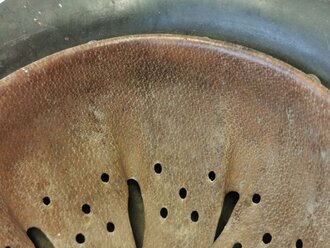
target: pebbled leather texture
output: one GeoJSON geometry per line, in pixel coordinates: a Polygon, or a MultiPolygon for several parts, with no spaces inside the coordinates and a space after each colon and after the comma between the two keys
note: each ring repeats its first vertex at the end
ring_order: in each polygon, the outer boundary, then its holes
{"type": "Polygon", "coordinates": [[[123,37],[91,43],[66,50],[31,64],[0,80],[0,223],[6,223],[0,230],[0,247],[34,247],[24,232],[31,227],[41,228],[55,247],[135,247],[128,214],[128,191],[127,180],[133,178],[139,183],[143,200],[145,225],[143,247],[231,247],[238,242],[244,247],[265,247],[263,237],[266,232],[273,236],[267,247],[295,247],[297,240],[301,239],[305,247],[325,247],[329,246],[330,190],[329,180],[330,172],[330,92],[303,73],[286,64],[261,53],[228,43],[185,36],[149,35],[123,37]],[[220,236],[214,241],[215,234],[225,195],[231,191],[238,192],[239,199],[228,222],[220,236]],[[91,207],[91,214],[83,214],[80,207],[87,202],[91,207]],[[77,244],[75,237],[79,232],[85,236],[84,244],[77,244]],[[104,173],[108,173],[111,179],[106,184],[99,178],[104,173]],[[180,199],[179,191],[183,186],[187,191],[186,199],[180,199]],[[115,230],[109,234],[106,227],[108,222],[115,224],[115,230]],[[153,166],[157,163],[161,163],[162,171],[156,174],[153,166]],[[262,196],[259,204],[252,201],[254,193],[262,196]],[[167,207],[168,217],[162,218],[159,211],[167,207]],[[191,215],[194,210],[200,215],[197,221],[192,221],[191,215]],[[47,195],[51,201],[49,205],[43,204],[42,200],[47,195]],[[211,181],[208,176],[210,171],[215,172],[215,180],[211,181]]]}
{"type": "Polygon", "coordinates": [[[330,87],[330,2],[322,0],[188,0],[173,1],[169,0],[65,0],[61,1],[45,0],[6,0],[0,4],[0,78],[18,69],[43,57],[66,48],[85,43],[90,41],[131,34],[162,33],[185,34],[197,36],[204,36],[215,39],[227,41],[255,49],[271,55],[288,63],[309,74],[314,74],[319,77],[324,85],[330,87]]]}

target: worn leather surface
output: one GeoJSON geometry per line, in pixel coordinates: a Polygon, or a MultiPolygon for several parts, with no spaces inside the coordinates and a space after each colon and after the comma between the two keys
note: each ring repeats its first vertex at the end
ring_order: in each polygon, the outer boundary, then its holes
{"type": "Polygon", "coordinates": [[[325,247],[329,246],[330,196],[330,135],[329,131],[330,111],[330,92],[298,70],[263,54],[227,43],[184,36],[163,36],[134,36],[100,41],[69,49],[36,62],[0,80],[0,232],[0,245],[13,247],[34,247],[24,233],[31,226],[40,228],[56,247],[135,247],[127,210],[128,191],[127,180],[132,177],[139,183],[144,203],[145,218],[144,247],[231,247],[238,241],[245,247],[265,247],[261,237],[268,232],[273,236],[267,247],[295,247],[296,240],[301,239],[305,247],[325,247]],[[241,195],[227,225],[217,240],[213,242],[225,194],[234,190],[241,195]],[[84,233],[86,240],[84,244],[76,244],[76,233],[84,233]],[[91,213],[86,215],[80,210],[83,203],[91,204],[91,213]],[[106,171],[110,176],[110,183],[103,183],[99,176],[106,171]],[[178,193],[181,187],[187,188],[187,198],[181,200],[178,193]],[[105,229],[108,221],[115,223],[115,231],[110,233],[105,229]],[[154,170],[154,163],[162,163],[162,172],[158,175],[154,170]],[[168,208],[168,216],[165,220],[159,214],[162,207],[168,208]],[[260,204],[251,202],[254,193],[261,194],[260,204]],[[198,211],[199,219],[194,223],[190,217],[192,211],[198,211]],[[41,202],[44,196],[50,196],[51,204],[46,206],[41,202]],[[207,174],[211,171],[216,172],[216,180],[210,181],[207,174]]]}
{"type": "Polygon", "coordinates": [[[309,74],[314,74],[321,79],[322,83],[330,89],[330,0],[181,0],[77,0],[5,0],[0,5],[0,78],[26,65],[55,52],[91,41],[124,35],[158,33],[166,33],[201,36],[227,41],[252,48],[271,55],[284,61],[309,74]]]}

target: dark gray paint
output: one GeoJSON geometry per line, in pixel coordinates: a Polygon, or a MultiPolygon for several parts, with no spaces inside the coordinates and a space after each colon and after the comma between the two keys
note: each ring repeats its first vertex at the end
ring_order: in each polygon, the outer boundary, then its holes
{"type": "Polygon", "coordinates": [[[325,85],[330,86],[330,2],[326,0],[199,0],[97,0],[90,1],[83,0],[7,0],[0,4],[0,78],[29,63],[60,50],[90,41],[128,34],[155,33],[175,33],[202,36],[228,41],[247,46],[269,54],[293,65],[307,73],[311,73],[317,75],[325,85]]]}

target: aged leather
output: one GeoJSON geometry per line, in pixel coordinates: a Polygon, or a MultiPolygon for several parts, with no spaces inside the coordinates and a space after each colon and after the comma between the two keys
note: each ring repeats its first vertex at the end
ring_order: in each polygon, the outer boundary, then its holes
{"type": "Polygon", "coordinates": [[[305,247],[325,247],[330,244],[330,195],[329,175],[330,171],[330,95],[327,89],[303,73],[284,63],[258,52],[223,42],[184,36],[160,35],[123,37],[91,43],[60,52],[29,65],[0,80],[0,243],[2,247],[34,247],[24,232],[31,227],[39,227],[56,247],[78,247],[75,237],[79,232],[85,235],[85,241],[80,247],[135,247],[128,212],[128,179],[133,178],[139,183],[143,200],[145,228],[143,241],[144,247],[231,247],[238,242],[244,247],[264,247],[263,235],[270,232],[272,239],[267,247],[294,247],[299,238],[305,247]],[[220,236],[214,241],[215,234],[225,195],[231,191],[239,192],[239,199],[228,222],[220,236]],[[85,215],[80,208],[85,202],[91,206],[91,213],[85,215]],[[187,191],[186,199],[180,199],[179,191],[183,186],[187,191]],[[196,223],[190,219],[192,211],[198,211],[199,217],[196,223]],[[115,230],[109,234],[106,227],[109,221],[115,225],[115,230]],[[259,194],[262,198],[258,204],[252,202],[253,194],[259,194]],[[102,173],[109,173],[109,183],[101,182],[102,173]],[[168,217],[162,218],[159,211],[164,207],[168,209],[168,217]],[[161,173],[155,173],[154,166],[158,162],[162,167],[161,173]],[[46,195],[51,199],[50,205],[45,205],[42,200],[46,195]],[[216,176],[213,182],[208,177],[209,171],[214,171],[216,176]]]}

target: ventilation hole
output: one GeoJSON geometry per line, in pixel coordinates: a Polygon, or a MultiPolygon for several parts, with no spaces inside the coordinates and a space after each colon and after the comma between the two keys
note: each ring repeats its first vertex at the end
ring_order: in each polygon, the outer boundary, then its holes
{"type": "Polygon", "coordinates": [[[166,208],[162,208],[160,211],[160,214],[162,218],[167,218],[168,214],[168,210],[166,208]]]}
{"type": "Polygon", "coordinates": [[[160,163],[156,163],[154,166],[154,171],[158,174],[160,174],[162,171],[162,165],[160,163]]]}
{"type": "Polygon", "coordinates": [[[252,198],[253,203],[258,204],[260,202],[261,198],[262,197],[258,194],[254,194],[252,198]]]}
{"type": "Polygon", "coordinates": [[[240,243],[235,243],[233,246],[233,248],[242,248],[242,244],[240,243]]]}
{"type": "Polygon", "coordinates": [[[296,248],[302,248],[303,247],[303,243],[301,239],[298,239],[296,242],[296,248]]]}
{"type": "Polygon", "coordinates": [[[214,181],[216,177],[216,175],[214,171],[210,171],[208,175],[209,179],[212,181],[214,181]]]}
{"type": "Polygon", "coordinates": [[[263,235],[263,239],[262,239],[265,244],[269,244],[271,242],[272,238],[271,234],[270,233],[266,233],[263,235]]]}
{"type": "Polygon", "coordinates": [[[91,210],[90,205],[86,204],[85,203],[82,207],[82,209],[83,213],[88,214],[92,211],[91,210]]]}
{"type": "Polygon", "coordinates": [[[185,199],[187,195],[187,190],[185,188],[181,188],[179,192],[180,198],[185,199]]]}
{"type": "Polygon", "coordinates": [[[218,224],[216,229],[214,241],[219,237],[228,221],[239,199],[239,193],[233,191],[228,193],[227,193],[224,199],[222,210],[219,219],[218,224]]]}
{"type": "Polygon", "coordinates": [[[54,248],[53,244],[52,244],[44,233],[39,229],[35,227],[32,227],[27,230],[27,235],[30,239],[36,248],[54,248]]]}
{"type": "Polygon", "coordinates": [[[105,183],[108,183],[109,181],[109,175],[107,173],[103,173],[101,176],[101,180],[105,183]]]}
{"type": "Polygon", "coordinates": [[[107,225],[107,231],[109,232],[113,232],[115,230],[115,226],[112,222],[108,222],[107,225]]]}
{"type": "Polygon", "coordinates": [[[191,219],[193,222],[197,222],[199,218],[199,215],[197,211],[193,211],[191,214],[191,219]]]}
{"type": "Polygon", "coordinates": [[[144,230],[145,226],[144,207],[143,199],[141,193],[141,191],[139,185],[137,181],[133,179],[130,179],[127,181],[128,185],[129,193],[128,204],[128,208],[129,218],[134,238],[136,246],[136,248],[141,248],[143,245],[144,230]]]}
{"type": "Polygon", "coordinates": [[[81,233],[80,233],[76,235],[76,242],[80,244],[84,243],[85,241],[85,236],[81,233]]]}
{"type": "Polygon", "coordinates": [[[43,198],[43,202],[45,205],[49,205],[51,202],[50,198],[47,196],[43,198]]]}

